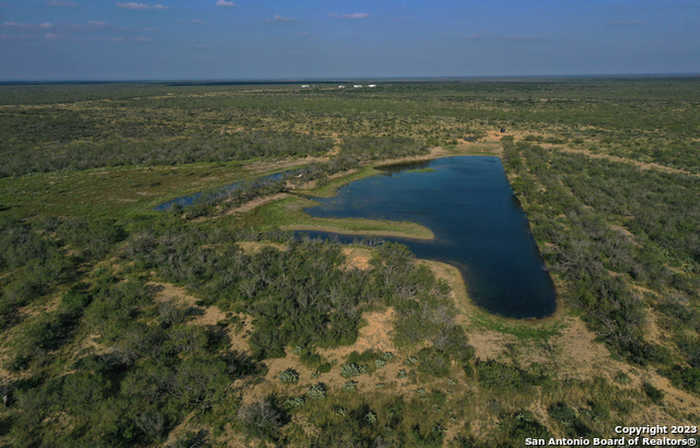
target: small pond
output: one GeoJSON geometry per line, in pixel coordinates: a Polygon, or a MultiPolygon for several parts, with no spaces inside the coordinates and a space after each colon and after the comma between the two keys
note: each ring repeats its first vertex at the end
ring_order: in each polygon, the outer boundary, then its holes
{"type": "MultiPolygon", "coordinates": [[[[493,313],[512,318],[542,318],[554,313],[556,304],[554,287],[529,230],[527,218],[514,197],[499,158],[466,156],[445,158],[426,162],[383,168],[384,175],[378,175],[353,182],[341,188],[335,197],[316,199],[321,205],[305,209],[311,216],[327,218],[351,218],[355,217],[417,222],[431,229],[436,239],[428,241],[394,238],[382,239],[400,242],[408,246],[418,257],[443,261],[458,267],[464,277],[471,297],[476,304],[493,313]]],[[[334,237],[348,243],[356,238],[317,232],[297,232],[315,237],[334,237]]]]}

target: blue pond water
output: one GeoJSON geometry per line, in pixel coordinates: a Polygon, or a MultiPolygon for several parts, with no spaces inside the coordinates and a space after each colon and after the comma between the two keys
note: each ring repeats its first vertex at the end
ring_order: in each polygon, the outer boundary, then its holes
{"type": "MultiPolygon", "coordinates": [[[[530,233],[526,217],[513,195],[499,159],[494,157],[451,157],[423,163],[419,166],[412,165],[396,166],[386,169],[385,174],[363,179],[344,186],[335,197],[317,200],[321,205],[306,209],[307,213],[317,217],[357,217],[418,222],[431,229],[435,235],[435,240],[427,241],[393,238],[382,239],[404,243],[420,258],[434,259],[447,262],[459,268],[465,279],[470,295],[476,304],[491,312],[508,317],[523,318],[541,318],[553,313],[556,306],[554,287],[530,233]],[[433,172],[418,172],[410,168],[429,167],[433,172]]],[[[310,236],[328,238],[333,234],[321,232],[299,232],[310,236]]],[[[341,241],[350,242],[356,237],[337,236],[341,241]]]]}
{"type": "MultiPolygon", "coordinates": [[[[193,205],[199,201],[209,198],[214,199],[218,197],[222,197],[241,188],[245,185],[245,182],[241,181],[222,187],[216,191],[206,194],[203,192],[198,192],[193,194],[172,199],[156,206],[153,210],[160,211],[165,211],[175,206],[186,207],[193,205]]],[[[297,171],[291,170],[261,177],[253,181],[253,183],[261,183],[278,181],[297,171]]]]}

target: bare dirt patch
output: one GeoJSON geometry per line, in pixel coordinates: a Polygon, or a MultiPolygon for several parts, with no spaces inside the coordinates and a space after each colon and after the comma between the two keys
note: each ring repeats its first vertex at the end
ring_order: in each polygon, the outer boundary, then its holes
{"type": "Polygon", "coordinates": [[[367,350],[372,350],[396,353],[397,350],[392,341],[393,322],[395,315],[395,310],[390,307],[382,311],[377,311],[364,313],[362,317],[366,324],[359,329],[357,339],[355,343],[351,345],[332,349],[324,349],[318,350],[318,353],[330,360],[340,361],[344,359],[354,351],[361,353],[367,350]]]}
{"type": "Polygon", "coordinates": [[[663,335],[662,331],[659,327],[656,316],[653,312],[647,312],[647,314],[644,327],[645,327],[645,339],[656,344],[665,345],[663,339],[663,335]]]}
{"type": "Polygon", "coordinates": [[[232,313],[229,317],[234,321],[238,321],[238,325],[229,325],[227,331],[230,341],[230,345],[232,350],[238,351],[246,353],[250,353],[249,339],[253,333],[254,328],[253,323],[253,317],[243,313],[232,313]]]}
{"type": "Polygon", "coordinates": [[[99,355],[105,354],[113,350],[97,341],[101,336],[98,334],[90,334],[83,339],[79,345],[79,350],[77,350],[77,354],[84,350],[88,350],[93,353],[99,355]]]}
{"type": "Polygon", "coordinates": [[[329,372],[314,375],[315,371],[305,366],[291,348],[286,349],[287,355],[283,358],[268,359],[263,362],[267,367],[268,371],[264,379],[260,382],[243,388],[243,403],[248,404],[261,400],[272,393],[284,394],[293,393],[301,395],[305,393],[312,384],[322,382],[330,387],[336,386],[339,387],[346,381],[340,374],[340,369],[336,366],[329,372]],[[299,375],[299,383],[295,385],[285,385],[280,382],[279,375],[289,367],[297,371],[299,375]]]}
{"type": "MultiPolygon", "coordinates": [[[[193,307],[202,310],[202,314],[190,321],[190,324],[197,325],[216,325],[229,317],[215,305],[203,307],[197,305],[198,299],[193,296],[188,294],[185,289],[168,283],[152,283],[152,285],[156,285],[162,288],[155,296],[156,301],[162,303],[166,302],[193,307]]],[[[247,349],[247,342],[244,347],[247,349]]]]}
{"type": "Polygon", "coordinates": [[[472,331],[468,333],[468,341],[475,349],[476,357],[483,360],[498,359],[506,349],[506,345],[515,341],[515,338],[504,334],[492,331],[481,331],[472,331]]]}
{"type": "Polygon", "coordinates": [[[226,211],[225,215],[240,214],[245,213],[254,209],[262,205],[272,202],[283,199],[289,196],[287,193],[277,193],[277,194],[266,196],[260,197],[253,200],[247,202],[235,208],[230,209],[226,211]]]}
{"type": "Polygon", "coordinates": [[[150,283],[149,286],[157,286],[161,288],[156,294],[155,299],[158,302],[170,302],[189,305],[190,306],[195,306],[198,299],[188,294],[184,288],[168,283],[150,283]]]}
{"type": "Polygon", "coordinates": [[[372,257],[371,251],[370,249],[350,247],[344,247],[342,251],[346,258],[345,268],[353,268],[363,270],[367,270],[371,268],[370,261],[372,257]]]}
{"type": "Polygon", "coordinates": [[[284,251],[289,250],[287,246],[283,244],[271,242],[263,241],[240,241],[236,243],[247,255],[254,255],[260,252],[265,248],[270,247],[274,248],[280,251],[284,251]]]}
{"type": "Polygon", "coordinates": [[[587,379],[597,376],[605,376],[610,380],[620,371],[629,371],[626,364],[613,360],[608,350],[602,343],[597,341],[594,333],[588,329],[583,321],[577,317],[573,317],[567,320],[567,326],[562,331],[560,335],[554,339],[553,343],[556,353],[559,372],[565,377],[569,377],[581,379],[587,379]]]}
{"type": "MultiPolygon", "coordinates": [[[[644,379],[658,389],[664,392],[664,408],[670,405],[685,414],[687,419],[685,423],[692,425],[697,424],[697,421],[691,421],[690,415],[700,415],[700,401],[696,396],[682,390],[675,388],[671,383],[669,379],[661,376],[653,372],[648,372],[643,375],[644,379]]],[[[668,421],[668,417],[666,419],[658,421],[668,421]]],[[[679,424],[677,421],[671,424],[679,424]]]]}
{"type": "Polygon", "coordinates": [[[205,308],[204,314],[191,321],[192,324],[197,325],[216,325],[220,322],[224,321],[227,317],[225,313],[221,311],[218,307],[214,306],[210,306],[205,308]]]}

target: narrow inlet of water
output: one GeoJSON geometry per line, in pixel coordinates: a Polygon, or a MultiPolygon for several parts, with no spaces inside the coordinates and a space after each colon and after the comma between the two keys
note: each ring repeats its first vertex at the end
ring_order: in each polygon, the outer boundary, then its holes
{"type": "MultiPolygon", "coordinates": [[[[208,195],[203,192],[199,192],[184,196],[178,197],[155,206],[153,209],[157,211],[166,211],[174,207],[186,208],[195,204],[199,201],[221,198],[240,189],[245,185],[245,181],[241,181],[227,185],[209,193],[208,195]]],[[[289,170],[283,172],[272,174],[255,179],[248,182],[255,184],[263,184],[267,182],[275,182],[283,179],[297,172],[297,170],[289,170]]]]}

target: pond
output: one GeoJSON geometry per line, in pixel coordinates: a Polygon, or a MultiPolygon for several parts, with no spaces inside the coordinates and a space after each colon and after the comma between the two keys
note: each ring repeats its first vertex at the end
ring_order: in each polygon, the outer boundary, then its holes
{"type": "MultiPolygon", "coordinates": [[[[382,239],[404,243],[419,257],[447,262],[459,268],[466,282],[470,296],[477,305],[493,313],[512,318],[543,318],[553,313],[556,306],[554,287],[529,230],[527,218],[514,197],[500,161],[497,157],[466,156],[445,158],[417,164],[409,164],[383,168],[383,174],[353,182],[341,188],[334,198],[315,199],[321,204],[304,210],[312,216],[327,218],[350,218],[355,217],[417,222],[431,229],[435,235],[434,241],[393,238],[382,239]]],[[[321,232],[298,232],[315,237],[333,238],[332,234],[321,232]]],[[[336,235],[341,241],[350,242],[355,238],[336,235]]]]}

